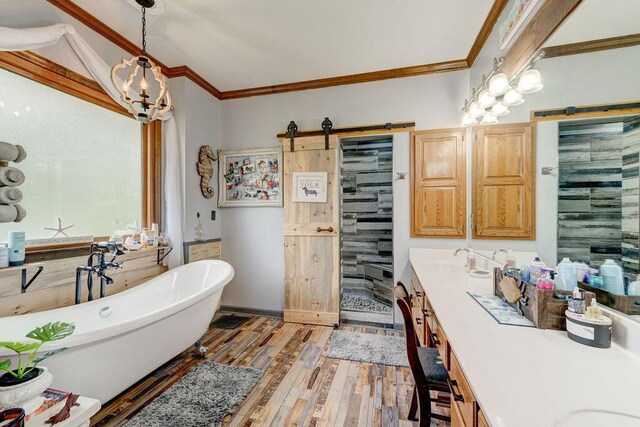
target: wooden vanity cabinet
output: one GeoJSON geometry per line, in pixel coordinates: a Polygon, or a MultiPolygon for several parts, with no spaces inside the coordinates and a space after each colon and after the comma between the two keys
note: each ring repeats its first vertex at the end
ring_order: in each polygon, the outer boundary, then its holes
{"type": "Polygon", "coordinates": [[[468,381],[455,355],[455,349],[451,348],[444,329],[430,303],[428,297],[414,272],[412,270],[411,289],[409,290],[412,302],[412,311],[414,315],[414,326],[418,334],[421,344],[437,348],[451,379],[451,419],[452,427],[490,427],[479,406],[468,381]]]}

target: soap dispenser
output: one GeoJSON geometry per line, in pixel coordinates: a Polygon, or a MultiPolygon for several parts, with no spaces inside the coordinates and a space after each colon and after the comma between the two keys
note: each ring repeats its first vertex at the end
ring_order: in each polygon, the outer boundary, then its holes
{"type": "Polygon", "coordinates": [[[625,295],[624,287],[624,283],[623,274],[622,268],[618,265],[612,259],[607,259],[600,269],[600,275],[602,276],[604,288],[609,292],[618,295],[625,295]]]}
{"type": "Polygon", "coordinates": [[[517,262],[516,256],[512,250],[508,250],[507,253],[506,262],[506,266],[510,268],[512,268],[516,266],[517,262]]]}

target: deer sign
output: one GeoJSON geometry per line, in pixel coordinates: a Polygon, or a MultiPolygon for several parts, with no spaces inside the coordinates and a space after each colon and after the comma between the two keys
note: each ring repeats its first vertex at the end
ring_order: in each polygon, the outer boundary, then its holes
{"type": "Polygon", "coordinates": [[[200,184],[201,191],[204,197],[208,199],[212,198],[214,194],[214,190],[210,185],[210,181],[212,178],[214,172],[212,162],[218,160],[218,159],[212,147],[208,145],[204,145],[200,147],[198,155],[198,161],[196,164],[198,175],[201,177],[200,184]]]}

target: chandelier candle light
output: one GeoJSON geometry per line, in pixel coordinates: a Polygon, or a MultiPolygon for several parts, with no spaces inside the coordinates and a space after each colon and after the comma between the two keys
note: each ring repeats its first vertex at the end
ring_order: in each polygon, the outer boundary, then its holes
{"type": "Polygon", "coordinates": [[[472,96],[470,100],[466,100],[462,112],[462,127],[475,125],[479,123],[487,125],[499,123],[499,118],[510,114],[510,107],[518,106],[525,102],[523,95],[539,92],[543,87],[540,71],[532,67],[538,59],[542,58],[542,53],[532,60],[510,80],[506,74],[499,70],[505,58],[494,59],[494,67],[489,76],[482,75],[482,83],[480,87],[472,90],[472,96]]]}
{"type": "Polygon", "coordinates": [[[122,99],[127,105],[130,112],[136,119],[145,124],[160,118],[167,111],[171,109],[172,102],[167,87],[167,78],[161,73],[161,68],[152,62],[146,53],[146,9],[155,6],[155,0],[134,0],[141,6],[142,14],[142,54],[134,57],[129,60],[123,59],[121,63],[114,66],[111,71],[111,78],[114,85],[120,94],[122,99]],[[123,78],[118,75],[123,70],[127,75],[123,78]]]}

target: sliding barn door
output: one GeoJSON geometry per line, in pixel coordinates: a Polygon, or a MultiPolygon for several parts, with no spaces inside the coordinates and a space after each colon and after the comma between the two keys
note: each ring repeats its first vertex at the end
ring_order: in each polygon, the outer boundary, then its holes
{"type": "Polygon", "coordinates": [[[340,186],[338,140],[335,136],[329,139],[329,148],[325,149],[325,137],[303,137],[295,139],[293,152],[289,140],[282,140],[284,155],[284,178],[283,187],[285,216],[284,221],[285,297],[284,321],[290,322],[337,326],[339,322],[340,290],[340,217],[339,196],[340,186]],[[322,188],[315,187],[312,183],[326,172],[326,202],[317,199],[324,200],[322,188]],[[294,196],[299,200],[301,196],[308,201],[294,201],[294,196]],[[311,181],[311,185],[304,184],[311,181]]]}

